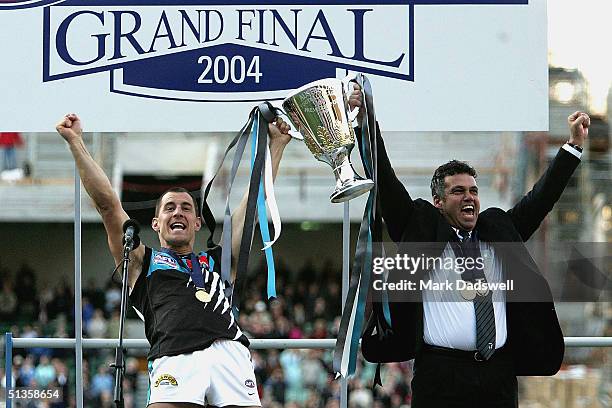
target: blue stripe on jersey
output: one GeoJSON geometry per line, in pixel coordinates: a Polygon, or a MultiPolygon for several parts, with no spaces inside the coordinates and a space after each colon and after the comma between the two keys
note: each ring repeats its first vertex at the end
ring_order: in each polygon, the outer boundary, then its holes
{"type": "MultiPolygon", "coordinates": [[[[169,255],[163,252],[152,249],[148,272],[146,273],[148,278],[154,271],[159,270],[174,270],[190,275],[190,271],[186,268],[182,266],[173,258],[169,255]]],[[[208,259],[210,266],[209,264],[208,270],[212,271],[214,263],[212,257],[208,257],[207,252],[199,252],[198,259],[200,256],[204,256],[208,259]]],[[[207,266],[203,265],[205,267],[207,266]]]]}
{"type": "Polygon", "coordinates": [[[147,404],[148,406],[150,402],[151,392],[151,375],[153,368],[153,361],[148,361],[148,370],[149,378],[147,394],[147,404]]]}

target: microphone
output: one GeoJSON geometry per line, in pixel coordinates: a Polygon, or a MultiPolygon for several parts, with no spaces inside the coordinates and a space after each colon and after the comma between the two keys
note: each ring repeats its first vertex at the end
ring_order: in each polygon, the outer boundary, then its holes
{"type": "Polygon", "coordinates": [[[140,244],[140,240],[138,234],[140,230],[139,223],[133,219],[129,219],[124,222],[123,227],[124,236],[123,239],[123,244],[129,246],[131,250],[138,247],[140,244]]]}

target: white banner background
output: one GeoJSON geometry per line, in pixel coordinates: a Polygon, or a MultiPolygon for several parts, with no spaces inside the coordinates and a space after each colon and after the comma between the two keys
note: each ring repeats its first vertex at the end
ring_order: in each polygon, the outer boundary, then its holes
{"type": "MultiPolygon", "coordinates": [[[[414,82],[368,74],[373,86],[377,115],[384,130],[414,131],[419,130],[458,131],[466,130],[548,130],[548,82],[546,32],[546,0],[531,0],[528,5],[414,5],[414,82]]],[[[51,131],[58,119],[67,112],[77,112],[83,120],[87,131],[233,131],[239,128],[256,102],[203,102],[159,100],[110,92],[110,73],[106,71],[43,83],[43,7],[20,10],[0,10],[0,88],[4,105],[0,111],[0,131],[51,131]]],[[[366,55],[375,56],[373,49],[383,50],[393,43],[392,59],[400,53],[398,46],[405,35],[406,28],[382,21],[365,26],[366,55]]],[[[334,32],[340,44],[353,38],[345,39],[346,33],[334,32]]],[[[279,53],[277,63],[283,65],[283,55],[279,53]]],[[[346,71],[338,68],[337,76],[342,77],[346,71]]],[[[334,12],[328,15],[332,28],[334,12]]],[[[399,6],[373,5],[369,8],[399,6]]],[[[346,9],[352,6],[333,6],[346,9]]],[[[269,92],[276,97],[280,92],[269,92]]],[[[235,99],[229,93],[226,98],[235,99]]]]}

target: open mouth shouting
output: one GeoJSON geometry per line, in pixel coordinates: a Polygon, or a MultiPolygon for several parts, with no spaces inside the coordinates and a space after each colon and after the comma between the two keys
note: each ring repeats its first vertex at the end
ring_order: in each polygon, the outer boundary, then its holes
{"type": "Polygon", "coordinates": [[[171,231],[175,231],[180,230],[178,231],[185,230],[186,230],[186,224],[181,222],[174,222],[170,224],[170,229],[171,231]]]}
{"type": "Polygon", "coordinates": [[[475,206],[472,204],[467,204],[461,207],[461,214],[465,216],[470,218],[474,216],[475,212],[475,206]]]}

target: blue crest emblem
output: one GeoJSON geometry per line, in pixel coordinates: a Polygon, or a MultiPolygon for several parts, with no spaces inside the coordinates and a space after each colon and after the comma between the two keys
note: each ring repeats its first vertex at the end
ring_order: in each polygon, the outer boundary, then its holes
{"type": "Polygon", "coordinates": [[[31,8],[53,4],[62,2],[64,0],[2,0],[0,3],[0,10],[21,9],[31,8]]]}

